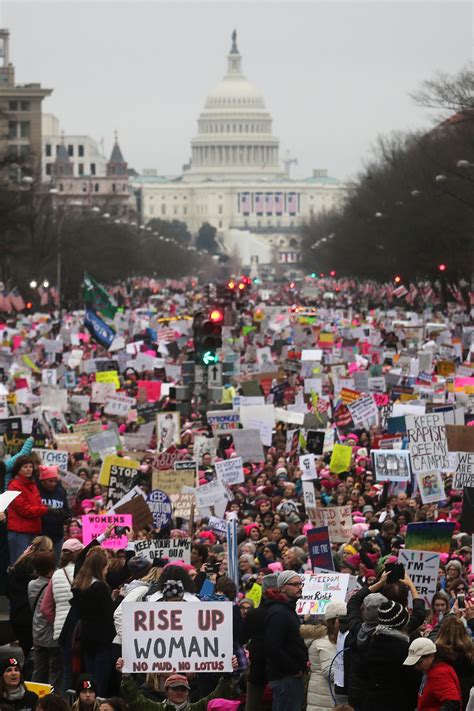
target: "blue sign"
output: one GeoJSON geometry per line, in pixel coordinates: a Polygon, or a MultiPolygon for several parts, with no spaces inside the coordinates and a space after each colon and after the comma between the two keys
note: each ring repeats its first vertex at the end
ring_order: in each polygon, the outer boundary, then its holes
{"type": "Polygon", "coordinates": [[[91,309],[87,309],[85,314],[84,325],[95,340],[104,347],[109,348],[115,337],[115,331],[111,328],[91,309]]]}
{"type": "Polygon", "coordinates": [[[166,492],[158,489],[154,489],[149,494],[147,498],[148,506],[152,514],[155,528],[160,529],[166,527],[170,520],[172,515],[172,504],[170,499],[166,492]]]}
{"type": "Polygon", "coordinates": [[[331,547],[328,526],[324,526],[322,527],[310,529],[307,533],[307,539],[309,548],[309,552],[312,568],[322,568],[328,570],[334,570],[334,565],[331,547]]]}

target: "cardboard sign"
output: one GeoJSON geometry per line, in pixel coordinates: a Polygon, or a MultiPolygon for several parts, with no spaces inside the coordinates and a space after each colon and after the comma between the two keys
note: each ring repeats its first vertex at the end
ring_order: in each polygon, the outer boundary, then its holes
{"type": "Polygon", "coordinates": [[[168,524],[172,515],[172,506],[171,501],[166,492],[158,489],[153,489],[148,495],[147,500],[148,506],[152,514],[155,528],[159,530],[168,524]]]}
{"type": "Polygon", "coordinates": [[[117,426],[115,425],[109,425],[109,429],[102,431],[99,433],[86,437],[86,439],[90,454],[93,459],[98,459],[102,457],[103,453],[111,453],[112,450],[118,451],[122,446],[117,426]]]}
{"type": "Polygon", "coordinates": [[[264,453],[259,431],[255,429],[251,430],[241,429],[243,430],[236,430],[232,435],[237,455],[241,457],[243,462],[261,462],[264,458],[264,453]]]}
{"type": "Polygon", "coordinates": [[[67,451],[44,449],[38,449],[34,448],[32,451],[38,455],[45,466],[58,466],[60,469],[67,470],[68,464],[69,454],[67,451]]]}
{"type": "Polygon", "coordinates": [[[335,444],[332,453],[330,463],[330,472],[337,474],[349,471],[350,469],[352,458],[352,447],[339,444],[335,444]]]}
{"type": "Polygon", "coordinates": [[[403,564],[406,571],[416,587],[418,594],[424,599],[427,609],[431,604],[432,598],[437,590],[440,554],[418,550],[400,549],[398,557],[398,562],[403,564]]]}
{"type": "Polygon", "coordinates": [[[416,472],[416,478],[417,482],[423,504],[436,503],[446,499],[443,480],[440,472],[431,471],[433,472],[416,472]]]}
{"type": "Polygon", "coordinates": [[[347,543],[350,539],[352,535],[352,519],[351,508],[348,504],[344,506],[329,506],[325,508],[316,509],[317,515],[315,520],[318,527],[324,526],[328,526],[331,540],[332,543],[347,543]]]}
{"type": "Polygon", "coordinates": [[[302,481],[308,481],[317,479],[316,467],[314,454],[299,455],[299,465],[302,472],[302,481]]]}
{"type": "Polygon", "coordinates": [[[467,452],[474,453],[474,427],[461,425],[446,425],[446,433],[448,444],[448,450],[451,452],[467,452]]]}
{"type": "MultiPolygon", "coordinates": [[[[126,529],[130,532],[133,531],[132,516],[127,514],[121,514],[101,515],[89,514],[82,516],[83,542],[86,545],[103,533],[111,523],[112,525],[126,529]]],[[[101,543],[101,547],[118,550],[127,548],[129,540],[126,532],[117,536],[114,530],[112,534],[101,543]]]]}
{"type": "Polygon", "coordinates": [[[210,672],[232,672],[233,639],[232,628],[233,607],[231,602],[205,603],[193,604],[185,602],[131,602],[123,604],[122,654],[124,661],[123,673],[150,672],[183,673],[210,672]]]}
{"type": "Polygon", "coordinates": [[[441,412],[421,415],[406,415],[405,419],[409,441],[412,469],[414,474],[428,472],[445,471],[449,469],[448,447],[444,419],[441,412]]]}
{"type": "Polygon", "coordinates": [[[406,482],[410,481],[411,476],[410,461],[410,455],[408,451],[404,450],[380,450],[372,449],[371,454],[374,464],[374,469],[377,481],[387,481],[406,482]]]}
{"type": "Polygon", "coordinates": [[[193,469],[176,470],[172,469],[162,470],[154,471],[152,475],[152,485],[153,489],[159,489],[166,492],[169,495],[180,494],[182,490],[183,486],[192,487],[195,485],[195,470],[193,469]]]}
{"type": "Polygon", "coordinates": [[[132,408],[136,406],[136,400],[121,393],[118,393],[113,395],[109,395],[105,404],[104,413],[120,417],[126,417],[132,408]]]}
{"type": "MultiPolygon", "coordinates": [[[[140,492],[129,498],[127,498],[126,502],[116,504],[114,508],[114,513],[129,513],[132,517],[134,532],[139,532],[153,524],[153,519],[152,514],[146,502],[140,492]]],[[[139,487],[135,487],[132,491],[136,491],[139,487]]]]}
{"type": "Polygon", "coordinates": [[[243,483],[245,479],[243,470],[242,459],[240,456],[214,463],[217,477],[222,483],[230,486],[243,483]]]}
{"type": "Polygon", "coordinates": [[[226,490],[221,482],[217,479],[196,488],[195,492],[196,504],[202,513],[202,509],[209,508],[221,504],[227,500],[226,490]]]}
{"type": "Polygon", "coordinates": [[[451,540],[455,527],[455,523],[447,522],[421,522],[408,524],[405,544],[407,549],[429,551],[441,553],[449,553],[451,540]]]}
{"type": "Polygon", "coordinates": [[[297,615],[324,615],[325,609],[328,604],[333,601],[345,602],[347,589],[349,582],[349,575],[340,573],[318,573],[316,574],[302,576],[303,586],[301,598],[297,601],[296,610],[297,615]]]}
{"type": "Polygon", "coordinates": [[[313,568],[323,568],[331,570],[334,570],[334,565],[328,526],[308,530],[306,535],[307,535],[311,564],[313,568]]]}
{"type": "Polygon", "coordinates": [[[106,509],[118,503],[123,496],[134,486],[137,478],[141,473],[139,466],[135,466],[136,463],[132,460],[128,460],[120,457],[113,457],[113,459],[106,458],[106,471],[110,471],[108,487],[106,509]]]}
{"type": "Polygon", "coordinates": [[[74,433],[72,434],[66,434],[58,433],[54,435],[54,439],[60,448],[60,449],[72,454],[82,452],[84,448],[84,441],[83,437],[79,434],[74,433]]]}
{"type": "Polygon", "coordinates": [[[223,411],[210,411],[206,413],[207,420],[212,429],[214,435],[231,433],[239,427],[240,417],[238,410],[225,410],[223,411]]]}
{"type": "Polygon", "coordinates": [[[190,519],[192,511],[196,504],[195,497],[194,493],[182,493],[177,496],[173,498],[172,504],[173,506],[173,515],[175,519],[179,518],[186,519],[190,519]]]}
{"type": "Polygon", "coordinates": [[[453,480],[453,489],[462,489],[466,487],[474,487],[474,453],[470,452],[456,452],[450,454],[450,461],[452,469],[454,473],[453,480]]]}
{"type": "Polygon", "coordinates": [[[162,558],[170,560],[170,563],[179,560],[190,565],[191,547],[191,538],[174,538],[172,539],[157,539],[138,541],[134,541],[135,554],[146,558],[151,561],[162,558]]]}

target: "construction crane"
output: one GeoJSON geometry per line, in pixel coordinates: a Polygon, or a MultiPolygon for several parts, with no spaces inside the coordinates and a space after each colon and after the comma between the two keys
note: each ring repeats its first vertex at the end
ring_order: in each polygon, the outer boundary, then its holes
{"type": "Polygon", "coordinates": [[[295,157],[291,157],[291,154],[289,150],[285,153],[285,156],[283,160],[283,163],[286,174],[290,177],[290,169],[292,164],[298,165],[298,159],[295,157]]]}

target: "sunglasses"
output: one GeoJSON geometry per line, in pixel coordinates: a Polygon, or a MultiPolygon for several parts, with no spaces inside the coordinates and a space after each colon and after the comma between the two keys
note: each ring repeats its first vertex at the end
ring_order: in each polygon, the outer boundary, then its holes
{"type": "Polygon", "coordinates": [[[175,686],[169,687],[175,691],[182,693],[187,692],[188,692],[188,687],[184,686],[185,685],[181,685],[179,686],[175,686]]]}
{"type": "Polygon", "coordinates": [[[290,582],[285,585],[296,587],[303,587],[303,583],[301,582],[290,582]]]}

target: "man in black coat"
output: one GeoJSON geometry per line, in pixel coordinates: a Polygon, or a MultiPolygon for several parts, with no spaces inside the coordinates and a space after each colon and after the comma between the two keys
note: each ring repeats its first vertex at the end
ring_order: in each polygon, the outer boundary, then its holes
{"type": "Polygon", "coordinates": [[[48,512],[42,518],[42,534],[49,537],[53,542],[54,550],[57,561],[59,561],[64,535],[64,523],[66,519],[70,517],[70,509],[68,504],[66,492],[59,480],[58,469],[56,466],[41,466],[40,471],[39,480],[37,484],[43,504],[49,507],[48,512]]]}
{"type": "Polygon", "coordinates": [[[264,623],[264,649],[268,676],[273,696],[273,711],[300,711],[304,701],[304,675],[308,667],[308,654],[306,646],[300,635],[300,621],[295,611],[296,604],[301,594],[302,585],[301,576],[290,570],[278,573],[277,589],[267,592],[268,606],[264,623]]]}

